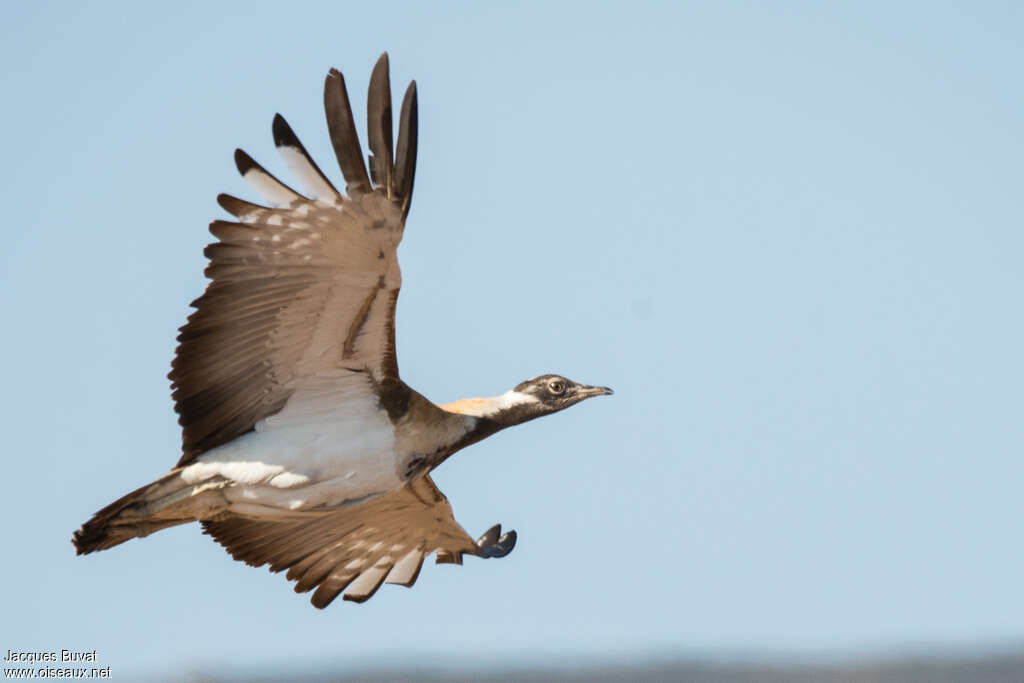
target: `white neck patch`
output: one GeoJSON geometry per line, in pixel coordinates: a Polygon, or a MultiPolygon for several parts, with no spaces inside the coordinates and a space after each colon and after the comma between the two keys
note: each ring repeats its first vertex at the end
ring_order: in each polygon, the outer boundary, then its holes
{"type": "Polygon", "coordinates": [[[511,390],[497,397],[495,404],[499,410],[525,404],[534,403],[538,403],[539,399],[533,395],[511,390]]]}
{"type": "Polygon", "coordinates": [[[479,411],[476,416],[483,417],[487,417],[516,406],[533,403],[538,403],[539,399],[534,396],[513,390],[511,390],[499,396],[488,399],[479,406],[479,411]]]}

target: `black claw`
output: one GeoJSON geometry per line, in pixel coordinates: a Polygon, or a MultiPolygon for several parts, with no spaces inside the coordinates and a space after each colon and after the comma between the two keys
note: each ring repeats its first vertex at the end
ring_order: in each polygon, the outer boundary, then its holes
{"type": "Polygon", "coordinates": [[[494,545],[498,540],[501,533],[501,524],[496,524],[490,528],[476,540],[477,547],[484,549],[494,545]]]}
{"type": "Polygon", "coordinates": [[[499,558],[504,557],[510,553],[514,548],[517,540],[517,533],[513,530],[499,536],[501,532],[500,524],[492,527],[477,540],[478,549],[478,553],[481,557],[490,558],[499,558]]]}
{"type": "Polygon", "coordinates": [[[515,547],[517,540],[517,534],[513,529],[500,537],[495,547],[500,551],[500,554],[495,554],[494,557],[503,557],[509,554],[515,547]]]}

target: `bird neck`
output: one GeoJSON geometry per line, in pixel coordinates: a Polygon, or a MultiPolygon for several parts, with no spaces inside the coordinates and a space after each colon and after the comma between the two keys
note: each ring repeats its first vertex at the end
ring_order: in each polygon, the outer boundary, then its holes
{"type": "Polygon", "coordinates": [[[432,470],[456,452],[513,425],[519,424],[542,414],[531,407],[541,405],[533,397],[513,391],[494,397],[463,399],[450,403],[437,406],[448,413],[463,416],[465,431],[461,437],[438,453],[430,466],[432,470]]]}
{"type": "Polygon", "coordinates": [[[494,431],[515,425],[540,416],[543,412],[539,409],[541,405],[537,398],[528,394],[512,390],[500,395],[493,397],[462,399],[439,407],[447,411],[480,418],[479,422],[484,423],[491,422],[498,427],[494,431]]]}

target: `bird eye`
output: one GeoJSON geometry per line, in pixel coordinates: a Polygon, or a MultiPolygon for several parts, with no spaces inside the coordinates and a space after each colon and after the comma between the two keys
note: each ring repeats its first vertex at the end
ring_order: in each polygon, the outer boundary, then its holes
{"type": "Polygon", "coordinates": [[[557,395],[563,393],[565,386],[563,382],[556,380],[549,382],[548,388],[552,393],[557,395]]]}

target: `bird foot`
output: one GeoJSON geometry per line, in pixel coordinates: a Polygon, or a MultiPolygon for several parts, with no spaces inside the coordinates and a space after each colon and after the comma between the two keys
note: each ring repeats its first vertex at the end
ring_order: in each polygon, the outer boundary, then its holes
{"type": "Polygon", "coordinates": [[[476,540],[477,550],[477,555],[486,558],[497,558],[504,557],[510,553],[516,545],[517,537],[516,531],[512,530],[504,534],[501,533],[501,524],[495,524],[476,540]]]}

